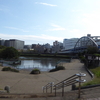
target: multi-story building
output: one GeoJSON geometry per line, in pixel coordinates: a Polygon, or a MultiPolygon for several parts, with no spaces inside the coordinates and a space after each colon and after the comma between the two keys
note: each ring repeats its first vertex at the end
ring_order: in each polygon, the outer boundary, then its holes
{"type": "Polygon", "coordinates": [[[13,47],[18,50],[22,50],[24,47],[24,41],[13,39],[9,39],[11,40],[0,40],[0,45],[2,45],[8,47],[13,47]]]}
{"type": "Polygon", "coordinates": [[[9,47],[13,47],[18,50],[22,50],[24,47],[24,41],[14,39],[10,39],[9,42],[9,47]]]}
{"type": "Polygon", "coordinates": [[[24,49],[27,50],[31,50],[32,49],[32,45],[24,45],[24,49]]]}
{"type": "Polygon", "coordinates": [[[63,44],[64,50],[68,50],[73,49],[75,45],[78,40],[78,38],[73,38],[69,39],[65,39],[63,40],[63,44]]]}
{"type": "Polygon", "coordinates": [[[44,44],[44,46],[46,49],[50,49],[51,48],[50,44],[46,43],[48,44],[44,44]]]}
{"type": "Polygon", "coordinates": [[[53,42],[53,46],[55,46],[59,44],[60,43],[56,40],[57,41],[53,42]]]}
{"type": "Polygon", "coordinates": [[[57,53],[63,49],[63,43],[56,41],[54,43],[53,41],[52,52],[53,53],[57,53]]]}
{"type": "Polygon", "coordinates": [[[4,46],[9,47],[9,40],[5,40],[4,45],[4,46]]]}
{"type": "Polygon", "coordinates": [[[0,39],[0,45],[4,46],[5,40],[0,39]]]}
{"type": "Polygon", "coordinates": [[[49,43],[43,45],[44,47],[44,53],[50,53],[51,51],[51,47],[49,43]]]}
{"type": "Polygon", "coordinates": [[[44,49],[45,51],[44,46],[45,45],[36,44],[32,44],[32,48],[35,53],[44,53],[44,49]]]}

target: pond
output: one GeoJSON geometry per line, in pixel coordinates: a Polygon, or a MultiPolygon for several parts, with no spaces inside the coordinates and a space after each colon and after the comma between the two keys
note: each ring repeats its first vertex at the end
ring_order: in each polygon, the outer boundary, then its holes
{"type": "Polygon", "coordinates": [[[16,65],[9,65],[4,63],[3,66],[6,66],[13,67],[19,70],[24,69],[31,70],[35,68],[37,68],[41,70],[42,71],[49,71],[51,69],[56,68],[54,67],[58,64],[56,63],[63,62],[68,62],[68,59],[62,58],[53,58],[39,57],[20,57],[21,63],[22,64],[16,65]]]}

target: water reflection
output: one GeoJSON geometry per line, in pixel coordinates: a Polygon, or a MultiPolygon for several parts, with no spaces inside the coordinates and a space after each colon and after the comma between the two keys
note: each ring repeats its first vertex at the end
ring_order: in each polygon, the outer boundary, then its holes
{"type": "MultiPolygon", "coordinates": [[[[37,57],[20,57],[21,61],[21,64],[19,65],[10,66],[12,65],[6,65],[9,66],[14,67],[20,70],[21,69],[25,69],[32,70],[34,68],[38,68],[42,71],[49,71],[51,69],[55,68],[55,67],[58,61],[59,63],[59,61],[63,59],[61,58],[45,58],[39,57],[41,58],[37,57]]],[[[64,58],[63,60],[65,60],[64,58]]]]}

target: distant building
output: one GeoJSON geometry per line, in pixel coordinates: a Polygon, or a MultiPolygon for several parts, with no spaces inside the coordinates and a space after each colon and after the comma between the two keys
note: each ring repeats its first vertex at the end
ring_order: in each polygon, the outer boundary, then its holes
{"type": "Polygon", "coordinates": [[[59,44],[60,43],[56,40],[57,41],[53,42],[53,46],[55,46],[59,44]]]}
{"type": "Polygon", "coordinates": [[[32,44],[32,49],[33,49],[35,53],[44,53],[44,45],[36,44],[32,44]]]}
{"type": "Polygon", "coordinates": [[[24,47],[24,41],[14,39],[10,39],[9,42],[9,47],[13,47],[18,50],[22,50],[24,47]]]}
{"type": "Polygon", "coordinates": [[[46,43],[48,44],[44,44],[44,46],[46,49],[50,49],[51,48],[50,44],[46,43]]]}
{"type": "Polygon", "coordinates": [[[54,43],[53,41],[52,52],[53,53],[57,53],[63,49],[63,43],[56,41],[54,43]]]}
{"type": "Polygon", "coordinates": [[[0,45],[4,46],[5,40],[0,39],[0,45]]]}
{"type": "Polygon", "coordinates": [[[48,43],[43,45],[44,47],[44,53],[51,53],[51,48],[50,44],[49,45],[48,43]]]}
{"type": "Polygon", "coordinates": [[[11,40],[0,40],[0,45],[8,47],[13,47],[18,50],[22,50],[24,47],[24,41],[13,39],[9,39],[11,40]]]}
{"type": "Polygon", "coordinates": [[[38,53],[44,53],[44,45],[42,45],[38,44],[35,48],[35,51],[38,53]]]}
{"type": "Polygon", "coordinates": [[[9,47],[9,40],[5,40],[4,45],[4,46],[9,47]]]}
{"type": "Polygon", "coordinates": [[[32,45],[24,45],[24,49],[28,50],[32,49],[32,45]]]}
{"type": "Polygon", "coordinates": [[[75,45],[79,38],[73,38],[69,39],[64,39],[63,42],[63,46],[65,50],[73,49],[75,45]]]}

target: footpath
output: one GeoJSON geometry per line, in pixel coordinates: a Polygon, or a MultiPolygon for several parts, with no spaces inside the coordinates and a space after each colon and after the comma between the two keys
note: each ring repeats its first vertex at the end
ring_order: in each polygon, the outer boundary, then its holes
{"type": "Polygon", "coordinates": [[[73,91],[65,92],[64,96],[62,97],[60,92],[56,94],[58,95],[56,96],[55,98],[54,93],[50,94],[45,95],[47,94],[0,94],[0,100],[100,100],[100,86],[98,87],[90,88],[86,89],[82,89],[81,91],[81,95],[79,99],[78,96],[78,90],[73,91]]]}

